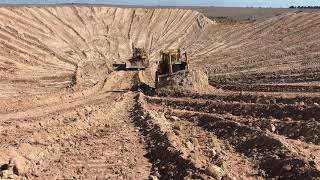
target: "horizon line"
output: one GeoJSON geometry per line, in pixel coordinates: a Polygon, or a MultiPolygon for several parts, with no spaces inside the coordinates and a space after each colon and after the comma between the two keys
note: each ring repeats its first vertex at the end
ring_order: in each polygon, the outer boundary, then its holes
{"type": "MultiPolygon", "coordinates": [[[[67,5],[71,5],[90,6],[124,6],[129,7],[127,6],[136,7],[200,7],[198,8],[205,7],[209,7],[215,8],[213,7],[220,8],[255,8],[274,9],[289,9],[290,7],[291,6],[285,7],[280,7],[260,6],[222,6],[216,5],[218,6],[210,5],[206,6],[190,5],[147,5],[127,4],[119,4],[91,3],[0,3],[0,6],[52,6],[67,5]]],[[[294,6],[296,5],[291,5],[294,6]]]]}

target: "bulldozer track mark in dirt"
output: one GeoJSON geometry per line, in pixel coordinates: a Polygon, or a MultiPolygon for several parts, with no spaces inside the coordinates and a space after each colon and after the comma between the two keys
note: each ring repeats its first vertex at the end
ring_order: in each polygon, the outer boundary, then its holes
{"type": "MultiPolygon", "coordinates": [[[[230,145],[218,140],[215,136],[207,132],[205,132],[200,128],[193,124],[180,122],[180,120],[167,119],[162,115],[163,124],[157,122],[156,127],[150,125],[160,120],[151,119],[149,114],[159,111],[159,109],[155,109],[144,103],[143,100],[139,100],[140,104],[137,109],[142,111],[142,115],[146,116],[147,121],[141,122],[137,122],[143,124],[144,122],[144,129],[148,131],[143,131],[143,135],[149,138],[153,138],[149,141],[159,143],[160,138],[157,134],[159,130],[165,129],[166,134],[162,137],[166,139],[161,141],[168,141],[174,145],[174,149],[180,152],[182,157],[173,157],[169,154],[172,152],[168,152],[165,154],[158,154],[162,151],[160,146],[149,145],[151,146],[151,158],[156,158],[153,161],[157,162],[156,167],[161,169],[166,169],[166,171],[155,172],[160,173],[161,177],[167,178],[171,177],[176,178],[195,178],[198,176],[205,179],[213,175],[205,168],[209,168],[211,163],[222,165],[226,168],[231,168],[226,170],[227,174],[217,174],[215,178],[219,178],[219,176],[232,177],[237,175],[237,170],[241,171],[240,177],[244,179],[258,174],[252,170],[253,166],[249,161],[233,151],[233,149],[230,149],[230,145]],[[166,162],[167,160],[171,161],[177,158],[184,158],[190,152],[187,163],[191,165],[183,169],[179,167],[187,165],[178,165],[178,167],[170,167],[170,164],[176,162],[166,162]],[[234,169],[230,167],[231,164],[246,165],[239,169],[234,169]],[[199,171],[195,172],[196,176],[192,176],[191,172],[187,173],[185,172],[181,172],[181,170],[187,171],[199,171]],[[176,145],[176,140],[185,143],[180,147],[176,145]],[[165,174],[174,170],[176,174],[173,173],[169,174],[165,174]],[[170,160],[161,156],[172,157],[170,160]],[[173,169],[168,169],[166,168],[179,168],[178,171],[173,169]],[[191,134],[183,131],[191,130],[191,134]],[[190,146],[190,142],[195,143],[190,146]],[[230,153],[227,156],[226,152],[230,153]],[[188,134],[188,136],[184,135],[188,134]]],[[[160,115],[165,113],[160,110],[160,115]]],[[[170,146],[162,148],[170,149],[170,146]]],[[[177,163],[182,163],[181,161],[177,161],[177,163]]]]}
{"type": "MultiPolygon", "coordinates": [[[[191,111],[186,108],[181,110],[177,110],[173,107],[169,106],[164,108],[157,105],[145,105],[156,112],[159,111],[171,117],[177,117],[183,120],[190,121],[197,124],[210,132],[214,133],[218,138],[228,142],[235,146],[235,150],[246,155],[255,164],[262,170],[257,172],[261,177],[272,177],[277,176],[284,177],[307,177],[312,174],[313,177],[318,177],[320,172],[318,167],[313,167],[311,165],[309,170],[304,169],[306,165],[302,165],[295,170],[286,173],[283,171],[281,166],[285,166],[289,164],[296,164],[296,162],[300,161],[308,164],[308,160],[304,161],[304,154],[300,157],[296,157],[296,150],[290,146],[286,147],[282,145],[288,143],[279,135],[269,134],[268,126],[263,126],[267,130],[265,135],[263,135],[262,130],[258,128],[250,126],[243,122],[237,117],[233,119],[233,117],[229,115],[220,115],[212,113],[203,113],[203,111],[191,111]],[[260,150],[269,152],[273,150],[275,154],[281,155],[275,152],[283,152],[290,153],[285,156],[289,159],[283,159],[284,162],[279,161],[279,167],[274,169],[270,168],[268,164],[275,160],[265,152],[259,152],[260,150]],[[251,145],[259,149],[257,153],[263,156],[261,161],[259,163],[259,157],[255,155],[252,160],[250,156],[254,154],[253,152],[244,152],[247,151],[251,151],[249,147],[251,145]],[[300,173],[300,168],[306,170],[307,172],[300,173]],[[251,132],[257,135],[244,135],[251,132]],[[261,138],[266,143],[264,146],[261,140],[261,138]],[[279,142],[279,146],[273,143],[279,142]],[[261,144],[264,148],[258,148],[261,144]],[[243,145],[238,141],[243,141],[243,145]],[[287,150],[279,150],[284,148],[287,150]],[[293,154],[291,158],[289,154],[293,154]],[[255,142],[250,143],[251,140],[255,142]],[[269,145],[271,149],[267,148],[269,145]]],[[[313,147],[312,150],[309,154],[316,153],[320,146],[310,145],[303,145],[299,143],[296,143],[301,150],[304,149],[304,146],[309,146],[313,147]]],[[[312,160],[313,156],[312,155],[308,157],[312,160]]],[[[252,120],[247,121],[254,124],[252,120]]],[[[289,140],[291,144],[294,142],[289,140]]],[[[182,129],[180,126],[178,130],[182,129]]]]}
{"type": "Polygon", "coordinates": [[[242,103],[233,103],[214,101],[201,100],[201,101],[197,100],[185,99],[180,99],[166,98],[163,97],[159,98],[147,98],[148,102],[156,104],[162,104],[173,107],[178,108],[189,108],[187,109],[211,113],[225,113],[227,112],[238,116],[240,115],[244,116],[263,117],[286,118],[290,117],[290,118],[302,120],[308,120],[314,117],[318,117],[317,113],[319,110],[317,106],[309,106],[309,107],[298,105],[300,104],[292,105],[279,105],[275,104],[271,105],[264,104],[242,103]]]}
{"type": "Polygon", "coordinates": [[[190,9],[168,8],[136,8],[66,5],[56,6],[0,7],[0,174],[0,178],[31,179],[237,179],[320,179],[320,170],[319,71],[319,12],[285,13],[265,20],[227,23],[209,19],[199,12],[190,9]],[[183,79],[183,72],[176,84],[155,89],[155,72],[161,51],[179,49],[189,53],[190,68],[184,68],[189,78],[183,79]],[[133,46],[145,50],[149,62],[133,72],[114,68],[113,64],[121,66],[131,58],[134,51],[133,46]],[[197,82],[192,80],[199,76],[206,80],[197,82]]]}
{"type": "Polygon", "coordinates": [[[44,107],[39,107],[21,112],[19,112],[12,114],[0,114],[0,119],[3,120],[15,119],[30,118],[42,116],[50,114],[54,112],[65,110],[67,110],[83,104],[90,104],[90,103],[95,101],[100,100],[107,98],[113,94],[109,92],[108,94],[94,94],[96,95],[92,98],[88,98],[88,96],[86,99],[73,101],[64,103],[62,102],[58,102],[60,103],[52,106],[48,105],[44,107]],[[41,112],[39,113],[34,113],[36,112],[41,112]]]}
{"type": "MultiPolygon", "coordinates": [[[[238,151],[246,154],[246,156],[254,156],[254,159],[258,160],[262,158],[261,162],[259,164],[259,168],[263,169],[266,173],[266,177],[270,177],[279,176],[285,178],[295,177],[296,178],[306,178],[319,177],[319,168],[315,167],[311,164],[309,164],[309,160],[314,160],[313,157],[308,157],[311,159],[307,160],[306,161],[304,155],[300,156],[300,157],[296,155],[295,149],[291,149],[291,146],[286,147],[283,141],[285,139],[280,137],[279,138],[273,135],[264,134],[260,131],[249,127],[250,126],[241,125],[235,122],[229,122],[225,119],[220,119],[211,117],[203,116],[198,117],[198,115],[184,115],[172,114],[174,115],[178,115],[178,117],[185,117],[190,120],[193,117],[196,121],[200,121],[201,126],[205,126],[208,131],[213,132],[219,137],[225,140],[230,141],[231,145],[233,142],[238,151]],[[289,164],[295,164],[297,169],[291,169],[292,171],[285,172],[284,167],[289,164]],[[279,167],[275,168],[269,164],[276,160],[279,167]],[[277,160],[271,155],[273,154],[277,156],[285,157],[286,158],[277,160]],[[209,117],[213,118],[212,125],[207,121],[209,117]],[[256,156],[254,152],[260,154],[256,156]]],[[[301,150],[305,147],[300,146],[301,150]]]]}
{"type": "MultiPolygon", "coordinates": [[[[259,116],[259,112],[257,112],[255,108],[248,108],[251,113],[247,114],[243,112],[237,113],[242,110],[231,111],[227,108],[220,109],[215,106],[209,105],[219,103],[221,102],[215,102],[201,101],[206,105],[201,107],[200,103],[180,103],[184,101],[171,100],[170,103],[162,101],[161,102],[157,102],[153,99],[146,98],[146,101],[156,106],[164,107],[173,109],[178,110],[184,110],[197,113],[201,113],[208,114],[212,113],[215,114],[219,114],[228,118],[234,118],[236,122],[240,122],[244,124],[257,127],[261,129],[276,128],[273,130],[280,134],[286,136],[293,139],[299,139],[299,140],[319,145],[320,141],[319,137],[314,134],[318,134],[319,120],[315,119],[311,119],[317,115],[311,115],[311,112],[309,118],[302,117],[301,115],[285,115],[283,116],[278,114],[277,112],[282,112],[282,110],[274,109],[266,107],[261,109],[267,109],[273,111],[272,115],[261,111],[264,116],[259,116]],[[300,117],[297,120],[296,117],[300,117]]],[[[195,100],[185,99],[185,101],[191,102],[195,100]]],[[[259,106],[259,104],[255,104],[249,103],[253,106],[259,106]]],[[[234,101],[233,103],[238,104],[235,106],[239,107],[239,103],[234,101]]],[[[161,99],[165,99],[162,96],[161,99]]],[[[237,109],[239,108],[232,108],[237,109]]]]}

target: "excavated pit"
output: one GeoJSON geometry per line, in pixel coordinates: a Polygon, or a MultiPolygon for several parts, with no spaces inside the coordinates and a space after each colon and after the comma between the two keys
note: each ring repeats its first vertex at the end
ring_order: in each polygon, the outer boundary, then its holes
{"type": "Polygon", "coordinates": [[[44,94],[56,92],[67,87],[76,85],[77,90],[89,88],[101,81],[104,76],[109,73],[113,64],[126,62],[132,55],[132,45],[146,49],[151,61],[152,71],[155,67],[155,63],[159,57],[159,50],[167,48],[184,48],[190,52],[191,56],[195,53],[191,50],[196,39],[207,29],[216,24],[197,11],[177,9],[157,9],[94,7],[61,6],[63,7],[2,7],[0,14],[1,46],[2,50],[0,55],[1,59],[0,76],[1,80],[1,97],[44,94]],[[29,86],[26,80],[34,84],[29,86]]]}
{"type": "Polygon", "coordinates": [[[283,14],[263,21],[225,24],[212,21],[197,11],[171,8],[152,9],[93,6],[69,6],[17,7],[0,7],[0,150],[0,178],[33,179],[208,179],[232,179],[237,176],[241,179],[320,179],[319,117],[320,37],[319,28],[320,12],[309,13],[304,12],[283,14]],[[192,69],[202,69],[206,72],[198,71],[178,73],[175,78],[163,82],[162,93],[153,93],[154,77],[160,50],[182,48],[188,52],[192,69]],[[122,64],[132,57],[132,44],[148,51],[151,67],[144,71],[113,71],[112,64],[122,64]],[[150,114],[160,116],[161,121],[150,114]],[[145,94],[135,92],[142,90],[145,94]],[[214,87],[224,89],[218,91],[214,87]],[[178,91],[167,92],[173,89],[178,91]]]}

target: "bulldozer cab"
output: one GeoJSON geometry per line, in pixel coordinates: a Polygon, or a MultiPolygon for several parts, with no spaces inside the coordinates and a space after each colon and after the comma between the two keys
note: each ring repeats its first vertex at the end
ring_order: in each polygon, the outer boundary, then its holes
{"type": "Polygon", "coordinates": [[[188,70],[188,68],[189,64],[187,54],[186,52],[183,53],[182,54],[180,49],[176,49],[178,50],[164,50],[160,51],[160,59],[158,67],[159,75],[166,74],[172,74],[178,71],[184,70],[188,70]]]}
{"type": "Polygon", "coordinates": [[[182,53],[180,49],[176,49],[174,50],[164,50],[160,51],[160,60],[158,63],[158,68],[156,72],[156,76],[155,83],[156,88],[157,88],[159,81],[163,78],[170,76],[175,73],[180,71],[189,70],[189,62],[188,57],[186,52],[184,52],[182,53]]]}

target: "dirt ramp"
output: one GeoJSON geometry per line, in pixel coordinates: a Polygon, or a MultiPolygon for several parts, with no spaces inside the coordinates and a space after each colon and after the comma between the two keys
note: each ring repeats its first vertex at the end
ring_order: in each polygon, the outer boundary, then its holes
{"type": "Polygon", "coordinates": [[[175,91],[180,92],[201,93],[208,93],[213,91],[217,89],[209,85],[208,78],[206,74],[203,71],[199,70],[191,70],[189,71],[183,71],[175,73],[173,76],[169,76],[161,79],[158,85],[160,89],[160,91],[163,90],[175,91]]]}

